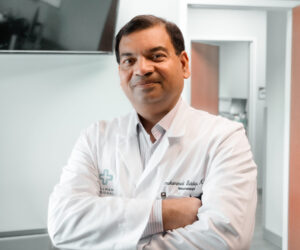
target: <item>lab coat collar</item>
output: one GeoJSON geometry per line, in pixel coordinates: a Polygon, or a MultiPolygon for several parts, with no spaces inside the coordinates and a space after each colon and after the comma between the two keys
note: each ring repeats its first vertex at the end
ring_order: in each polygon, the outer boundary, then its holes
{"type": "Polygon", "coordinates": [[[186,112],[187,112],[189,107],[187,103],[183,100],[181,100],[181,101],[175,116],[173,120],[169,130],[167,131],[166,136],[168,136],[169,140],[172,140],[172,138],[178,138],[178,139],[184,136],[186,128],[186,112]]]}
{"type": "Polygon", "coordinates": [[[123,162],[124,162],[126,167],[129,174],[129,183],[135,183],[140,177],[142,175],[143,169],[138,142],[137,131],[136,127],[137,125],[136,121],[135,112],[129,114],[125,119],[121,117],[119,127],[120,125],[120,131],[118,135],[117,151],[121,157],[123,162]]]}
{"type": "Polygon", "coordinates": [[[121,131],[123,131],[122,135],[125,137],[137,137],[137,128],[139,121],[139,120],[138,116],[135,110],[133,110],[129,115],[129,121],[127,125],[127,128],[122,126],[121,131]]]}
{"type": "MultiPolygon", "coordinates": [[[[178,105],[178,109],[172,122],[170,127],[167,131],[166,136],[169,138],[177,138],[181,137],[185,134],[186,122],[185,115],[186,117],[186,112],[189,106],[188,105],[184,100],[180,99],[178,105]]],[[[124,136],[133,136],[137,137],[137,127],[140,122],[138,115],[136,111],[132,111],[130,115],[130,121],[129,119],[128,127],[124,136]]]]}

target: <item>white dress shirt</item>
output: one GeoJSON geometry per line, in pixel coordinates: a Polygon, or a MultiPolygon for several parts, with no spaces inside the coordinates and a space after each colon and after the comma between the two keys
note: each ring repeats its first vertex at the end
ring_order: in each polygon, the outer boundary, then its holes
{"type": "MultiPolygon", "coordinates": [[[[167,113],[151,130],[152,135],[154,136],[155,140],[154,142],[151,141],[150,136],[146,131],[143,126],[137,114],[137,133],[140,153],[142,164],[144,169],[146,168],[149,161],[154,152],[158,146],[162,138],[169,129],[181,103],[181,97],[172,110],[167,113]]],[[[162,200],[156,200],[153,205],[152,209],[147,226],[142,236],[143,237],[157,233],[163,232],[162,209],[162,200]]]]}

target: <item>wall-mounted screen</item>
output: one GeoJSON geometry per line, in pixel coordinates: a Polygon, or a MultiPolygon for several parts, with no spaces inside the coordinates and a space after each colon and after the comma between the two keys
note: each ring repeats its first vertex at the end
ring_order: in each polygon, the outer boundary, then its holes
{"type": "Polygon", "coordinates": [[[77,53],[112,52],[113,48],[113,41],[117,14],[118,0],[0,0],[0,52],[10,53],[13,52],[45,52],[49,53],[53,52],[62,53],[77,53]]]}

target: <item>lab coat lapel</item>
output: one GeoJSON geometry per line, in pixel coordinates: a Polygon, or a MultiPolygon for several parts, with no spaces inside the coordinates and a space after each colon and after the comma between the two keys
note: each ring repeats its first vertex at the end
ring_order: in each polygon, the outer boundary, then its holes
{"type": "Polygon", "coordinates": [[[140,186],[142,182],[143,183],[146,178],[151,178],[151,172],[155,170],[159,165],[159,164],[166,152],[169,146],[169,141],[167,137],[164,137],[158,146],[149,160],[148,164],[145,167],[145,169],[142,175],[137,184],[137,186],[140,186]]]}
{"type": "MultiPolygon", "coordinates": [[[[136,182],[140,177],[143,171],[138,142],[136,130],[136,127],[134,114],[132,114],[131,118],[128,125],[128,128],[123,131],[120,133],[118,141],[117,150],[120,160],[124,163],[126,170],[126,172],[124,168],[122,171],[127,173],[126,176],[121,176],[125,179],[130,178],[129,182],[133,184],[137,183],[136,182]]],[[[123,168],[123,163],[122,166],[123,168]]]]}

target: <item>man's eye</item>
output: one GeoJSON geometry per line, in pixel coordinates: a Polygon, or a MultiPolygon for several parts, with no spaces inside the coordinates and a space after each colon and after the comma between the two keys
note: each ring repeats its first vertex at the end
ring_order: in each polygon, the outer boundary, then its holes
{"type": "Polygon", "coordinates": [[[131,58],[126,58],[128,59],[124,59],[122,62],[122,64],[127,65],[132,65],[134,62],[135,61],[131,58]]]}
{"type": "Polygon", "coordinates": [[[152,56],[153,60],[158,61],[162,61],[164,59],[165,55],[163,54],[155,54],[152,56]]]}

